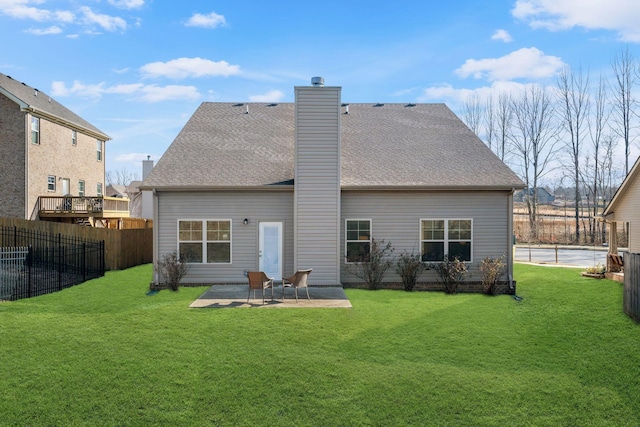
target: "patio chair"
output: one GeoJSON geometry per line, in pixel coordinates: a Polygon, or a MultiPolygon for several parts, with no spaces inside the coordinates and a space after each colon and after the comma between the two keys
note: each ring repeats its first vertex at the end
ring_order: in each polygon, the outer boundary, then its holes
{"type": "Polygon", "coordinates": [[[308,277],[312,270],[311,268],[306,270],[299,270],[292,276],[288,278],[283,278],[283,289],[282,298],[284,302],[284,297],[285,287],[293,287],[295,291],[296,302],[298,302],[298,288],[305,288],[308,300],[310,300],[308,289],[308,277]]]}
{"type": "Polygon", "coordinates": [[[265,273],[261,271],[255,272],[248,272],[247,275],[249,283],[249,292],[247,302],[249,302],[249,297],[251,296],[251,292],[253,289],[253,299],[255,299],[255,290],[262,290],[262,294],[263,306],[265,303],[265,289],[271,288],[271,297],[273,301],[273,279],[268,277],[265,273]]]}

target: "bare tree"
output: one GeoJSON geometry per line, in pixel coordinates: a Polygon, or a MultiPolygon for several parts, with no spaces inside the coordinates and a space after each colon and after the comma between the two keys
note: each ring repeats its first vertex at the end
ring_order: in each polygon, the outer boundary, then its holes
{"type": "Polygon", "coordinates": [[[479,135],[481,123],[482,123],[482,106],[478,94],[474,92],[467,97],[464,103],[463,108],[463,119],[467,126],[477,135],[479,135]]]}
{"type": "Polygon", "coordinates": [[[549,171],[550,163],[556,153],[557,135],[557,127],[554,122],[554,109],[550,96],[545,89],[534,85],[528,85],[519,96],[512,101],[514,124],[514,132],[512,136],[516,153],[519,157],[522,177],[526,185],[525,198],[532,238],[537,238],[537,226],[538,182],[542,176],[549,171]]]}
{"type": "Polygon", "coordinates": [[[497,154],[497,146],[495,147],[494,141],[496,137],[496,119],[495,108],[493,104],[493,96],[490,95],[486,102],[485,107],[484,113],[485,133],[486,142],[489,148],[497,154]]]}
{"type": "Polygon", "coordinates": [[[615,54],[614,58],[611,64],[612,68],[614,81],[612,87],[614,120],[616,125],[614,129],[619,136],[623,139],[625,146],[625,175],[629,170],[630,145],[632,140],[631,131],[631,119],[634,114],[636,102],[632,95],[632,91],[637,81],[637,77],[635,72],[636,62],[634,58],[627,48],[615,54]]]}
{"type": "MultiPolygon", "coordinates": [[[[593,218],[599,216],[599,202],[602,195],[599,190],[602,186],[603,170],[601,167],[602,158],[601,153],[601,147],[609,117],[609,112],[607,109],[607,81],[601,74],[593,96],[592,109],[592,114],[589,115],[590,119],[589,128],[593,161],[593,169],[590,182],[592,183],[591,192],[593,203],[593,218]]],[[[595,242],[596,229],[597,227],[594,220],[594,225],[591,235],[591,243],[595,242]]],[[[606,224],[598,222],[604,228],[606,224]]]]}
{"type": "Polygon", "coordinates": [[[510,95],[506,93],[500,93],[498,96],[498,101],[495,114],[496,126],[496,138],[497,142],[496,153],[504,163],[506,161],[509,150],[509,144],[511,140],[513,117],[512,101],[510,95]]]}
{"type": "Polygon", "coordinates": [[[106,172],[106,180],[108,184],[113,185],[129,185],[132,181],[140,179],[140,175],[136,173],[132,172],[125,168],[120,169],[112,170],[106,172]]]}
{"type": "Polygon", "coordinates": [[[568,138],[565,139],[565,147],[570,157],[571,169],[570,173],[573,179],[574,187],[575,208],[574,212],[575,222],[575,241],[580,242],[580,209],[581,197],[580,188],[582,184],[580,162],[582,151],[583,136],[587,130],[587,119],[589,111],[589,74],[584,75],[580,69],[577,73],[566,66],[557,77],[557,90],[560,101],[558,112],[563,128],[568,138]]]}

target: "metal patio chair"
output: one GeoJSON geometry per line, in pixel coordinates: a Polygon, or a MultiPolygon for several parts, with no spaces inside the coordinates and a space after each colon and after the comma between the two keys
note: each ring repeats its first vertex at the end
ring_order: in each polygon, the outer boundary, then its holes
{"type": "Polygon", "coordinates": [[[282,298],[284,302],[284,295],[286,287],[293,287],[295,291],[296,302],[298,302],[298,288],[303,288],[306,290],[307,298],[310,300],[308,289],[308,277],[312,270],[313,269],[308,269],[304,270],[299,270],[292,276],[288,278],[283,278],[283,289],[282,298]]]}

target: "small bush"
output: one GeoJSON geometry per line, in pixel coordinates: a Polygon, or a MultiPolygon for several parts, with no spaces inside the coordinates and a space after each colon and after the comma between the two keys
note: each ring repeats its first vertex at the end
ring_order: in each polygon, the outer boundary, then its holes
{"type": "Polygon", "coordinates": [[[396,262],[396,271],[401,277],[405,291],[410,292],[414,289],[417,281],[417,277],[426,269],[425,263],[421,261],[421,256],[403,251],[399,256],[396,262]]]}
{"type": "Polygon", "coordinates": [[[160,276],[168,285],[172,291],[177,291],[179,288],[179,284],[182,279],[188,272],[188,265],[180,260],[176,251],[165,254],[156,264],[156,268],[160,276]]]}
{"type": "Polygon", "coordinates": [[[391,267],[392,263],[390,256],[394,249],[390,242],[386,244],[384,240],[379,241],[372,238],[369,253],[361,256],[360,260],[353,264],[350,264],[348,268],[351,273],[362,280],[368,285],[369,289],[375,290],[380,288],[384,276],[387,270],[391,267]]]}
{"type": "Polygon", "coordinates": [[[457,256],[452,259],[449,259],[448,254],[445,254],[443,261],[439,263],[432,263],[430,267],[436,270],[443,284],[444,291],[449,294],[456,294],[458,285],[468,273],[467,267],[464,261],[460,261],[457,256]]]}
{"type": "Polygon", "coordinates": [[[586,269],[586,273],[591,274],[604,274],[606,271],[606,266],[603,265],[599,263],[594,266],[589,267],[586,269]]]}
{"type": "Polygon", "coordinates": [[[500,256],[502,257],[496,258],[487,257],[483,259],[479,268],[483,276],[482,284],[484,294],[489,295],[495,295],[497,291],[497,283],[500,278],[506,271],[506,265],[504,262],[504,255],[500,256]]]}

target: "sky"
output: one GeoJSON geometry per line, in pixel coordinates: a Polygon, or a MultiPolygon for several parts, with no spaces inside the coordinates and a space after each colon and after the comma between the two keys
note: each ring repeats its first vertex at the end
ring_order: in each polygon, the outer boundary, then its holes
{"type": "MultiPolygon", "coordinates": [[[[640,0],[469,0],[321,1],[69,0],[0,0],[0,71],[51,96],[110,136],[106,151],[106,171],[125,169],[141,175],[141,161],[149,156],[157,162],[201,102],[293,102],[294,86],[310,85],[311,77],[323,76],[327,86],[342,86],[342,102],[444,102],[460,116],[465,99],[475,92],[483,97],[501,91],[514,92],[529,84],[554,86],[559,72],[567,66],[588,71],[592,80],[600,74],[610,75],[613,56],[625,49],[640,59],[640,0]]],[[[634,161],[640,151],[635,144],[631,150],[634,161]]]]}

